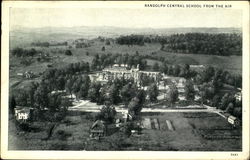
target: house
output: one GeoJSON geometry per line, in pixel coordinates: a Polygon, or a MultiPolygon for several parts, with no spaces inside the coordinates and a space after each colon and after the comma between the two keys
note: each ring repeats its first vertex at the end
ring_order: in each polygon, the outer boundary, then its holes
{"type": "Polygon", "coordinates": [[[100,138],[105,136],[106,134],[106,126],[104,122],[105,121],[98,120],[96,121],[95,121],[91,127],[90,132],[90,138],[96,139],[100,139],[100,138]]]}
{"type": "Polygon", "coordinates": [[[25,78],[29,79],[34,77],[34,73],[30,71],[27,71],[24,73],[25,77],[25,78]]]}
{"type": "Polygon", "coordinates": [[[29,107],[23,107],[17,106],[14,111],[15,111],[15,116],[17,121],[26,122],[32,118],[32,113],[33,109],[29,107]]]}
{"type": "Polygon", "coordinates": [[[122,117],[124,120],[124,122],[131,121],[133,119],[132,115],[126,112],[121,113],[123,114],[123,117],[122,117]]]}
{"type": "Polygon", "coordinates": [[[236,117],[232,116],[229,116],[228,118],[228,122],[234,126],[234,127],[239,126],[240,122],[239,121],[236,117]]]}
{"type": "Polygon", "coordinates": [[[243,100],[242,99],[242,93],[241,92],[237,92],[234,97],[239,101],[243,100]]]}
{"type": "Polygon", "coordinates": [[[24,74],[22,73],[17,73],[18,76],[24,76],[24,74]]]}
{"type": "Polygon", "coordinates": [[[121,119],[116,119],[115,125],[116,127],[120,127],[122,124],[122,123],[121,119]]]}

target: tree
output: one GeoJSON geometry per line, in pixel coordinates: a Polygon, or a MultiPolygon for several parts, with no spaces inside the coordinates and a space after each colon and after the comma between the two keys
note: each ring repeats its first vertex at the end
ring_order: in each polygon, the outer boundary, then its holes
{"type": "Polygon", "coordinates": [[[228,103],[229,99],[229,94],[227,93],[225,93],[221,100],[221,104],[220,109],[225,110],[228,105],[229,101],[228,103]]]}
{"type": "Polygon", "coordinates": [[[128,105],[128,112],[134,117],[139,115],[141,111],[144,106],[146,95],[145,91],[143,90],[139,90],[136,96],[136,97],[133,98],[128,105]]]}
{"type": "Polygon", "coordinates": [[[136,86],[131,84],[130,82],[129,84],[128,84],[124,86],[123,87],[121,91],[121,98],[122,100],[125,104],[126,106],[132,98],[135,97],[137,91],[137,87],[136,86]]]}
{"type": "Polygon", "coordinates": [[[200,75],[201,75],[201,81],[204,82],[209,82],[212,78],[214,75],[214,68],[210,66],[208,67],[206,67],[205,70],[202,71],[200,75]]]}
{"type": "Polygon", "coordinates": [[[233,115],[239,118],[240,119],[242,119],[242,107],[236,107],[235,109],[234,107],[233,114],[233,115]]]}
{"type": "Polygon", "coordinates": [[[106,40],[105,44],[108,45],[110,45],[111,44],[109,40],[106,40]]]}
{"type": "Polygon", "coordinates": [[[23,48],[16,47],[18,48],[14,48],[12,52],[13,55],[19,57],[23,56],[24,51],[23,48]]]}
{"type": "Polygon", "coordinates": [[[88,75],[84,75],[83,78],[83,80],[81,81],[83,81],[80,85],[80,89],[79,93],[81,98],[87,98],[88,94],[89,87],[90,83],[90,80],[88,75]]]}
{"type": "Polygon", "coordinates": [[[230,102],[227,107],[226,110],[227,113],[233,114],[234,108],[234,104],[231,102],[230,102]]]}
{"type": "Polygon", "coordinates": [[[185,85],[185,89],[184,87],[185,91],[185,93],[184,93],[187,100],[192,100],[190,101],[194,100],[195,96],[195,92],[193,83],[191,81],[187,81],[185,85]]]}
{"type": "Polygon", "coordinates": [[[74,81],[70,78],[66,81],[65,87],[66,91],[71,95],[72,98],[73,85],[73,83],[74,81]]]}
{"type": "Polygon", "coordinates": [[[48,86],[43,80],[39,85],[36,91],[35,92],[34,96],[36,104],[36,107],[37,105],[38,109],[42,109],[50,107],[49,106],[49,100],[48,95],[50,91],[49,92],[48,86]]]}
{"type": "Polygon", "coordinates": [[[142,109],[140,104],[139,103],[139,99],[136,97],[134,97],[130,102],[128,105],[128,113],[134,117],[134,116],[139,114],[141,110],[142,109]]]}
{"type": "Polygon", "coordinates": [[[66,50],[65,53],[65,55],[71,56],[72,54],[71,50],[66,50]]]}
{"type": "Polygon", "coordinates": [[[103,46],[102,49],[103,53],[105,50],[105,46],[103,46]]]}
{"type": "Polygon", "coordinates": [[[37,83],[32,82],[28,91],[28,99],[29,101],[28,102],[31,107],[33,107],[35,104],[35,97],[34,96],[36,91],[39,84],[37,83]]]}
{"type": "Polygon", "coordinates": [[[144,104],[146,99],[146,92],[143,90],[139,90],[136,96],[139,100],[139,106],[140,104],[142,108],[144,104]]]}
{"type": "Polygon", "coordinates": [[[96,70],[100,68],[98,67],[100,64],[99,56],[100,55],[96,54],[93,59],[92,61],[91,68],[92,70],[96,70]]]}
{"type": "Polygon", "coordinates": [[[114,84],[112,84],[108,89],[106,93],[107,95],[107,101],[108,99],[110,103],[113,104],[117,104],[119,101],[120,100],[118,87],[114,84]]]}
{"type": "Polygon", "coordinates": [[[14,96],[13,95],[9,97],[9,112],[10,114],[14,114],[14,110],[16,106],[16,101],[14,96]]]}
{"type": "Polygon", "coordinates": [[[49,98],[49,102],[48,109],[52,112],[58,111],[59,110],[61,106],[61,102],[62,100],[60,94],[51,94],[47,97],[49,98]]]}
{"type": "Polygon", "coordinates": [[[167,74],[168,72],[168,67],[166,63],[165,62],[162,66],[161,64],[160,70],[162,73],[167,74]]]}
{"type": "Polygon", "coordinates": [[[212,100],[212,104],[210,104],[214,107],[219,108],[220,98],[222,98],[218,95],[215,95],[212,100]]]}
{"type": "Polygon", "coordinates": [[[15,92],[15,96],[16,104],[20,106],[28,106],[28,94],[26,90],[16,90],[15,92]]]}
{"type": "Polygon", "coordinates": [[[92,83],[88,91],[88,98],[93,102],[99,102],[100,97],[100,93],[101,85],[100,83],[92,83]]]}
{"type": "Polygon", "coordinates": [[[174,85],[170,86],[169,91],[169,100],[171,104],[171,105],[177,101],[178,99],[178,91],[177,87],[173,84],[174,85]]]}
{"type": "Polygon", "coordinates": [[[153,66],[153,70],[155,71],[159,71],[160,69],[159,65],[156,61],[153,66]]]}
{"type": "Polygon", "coordinates": [[[81,76],[77,76],[73,82],[72,91],[76,96],[78,100],[80,98],[79,94],[78,94],[81,88],[81,84],[84,83],[82,81],[82,77],[81,76]]]}
{"type": "Polygon", "coordinates": [[[148,93],[150,101],[153,102],[157,101],[157,97],[159,94],[158,88],[156,84],[155,83],[151,85],[148,89],[148,93]]]}
{"type": "Polygon", "coordinates": [[[180,66],[178,65],[174,65],[173,68],[173,75],[175,76],[179,76],[180,70],[180,66]]]}
{"type": "Polygon", "coordinates": [[[64,77],[61,76],[57,78],[56,81],[56,88],[59,90],[64,90],[65,88],[65,81],[64,77]]]}
{"type": "Polygon", "coordinates": [[[144,106],[144,105],[146,98],[146,94],[144,90],[139,90],[136,96],[136,97],[131,100],[129,106],[128,105],[129,110],[133,112],[133,114],[137,116],[139,115],[141,111],[144,106]]]}
{"type": "Polygon", "coordinates": [[[103,106],[97,116],[97,119],[102,120],[108,123],[113,123],[115,119],[116,113],[117,113],[114,107],[108,106],[103,106]]]}

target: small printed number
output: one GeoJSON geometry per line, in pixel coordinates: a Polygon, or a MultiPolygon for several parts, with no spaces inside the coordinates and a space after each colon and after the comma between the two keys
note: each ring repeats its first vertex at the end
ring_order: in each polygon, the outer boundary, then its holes
{"type": "Polygon", "coordinates": [[[231,153],[231,156],[238,156],[238,154],[236,153],[231,153]]]}

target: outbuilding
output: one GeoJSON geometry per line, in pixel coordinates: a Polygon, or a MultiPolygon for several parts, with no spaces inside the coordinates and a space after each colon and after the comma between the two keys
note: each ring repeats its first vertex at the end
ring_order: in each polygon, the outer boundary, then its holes
{"type": "Polygon", "coordinates": [[[239,126],[240,122],[239,121],[236,117],[232,116],[229,116],[228,118],[228,122],[234,126],[234,127],[239,126]]]}
{"type": "Polygon", "coordinates": [[[98,120],[96,121],[95,121],[91,127],[90,132],[90,137],[94,139],[100,139],[100,138],[105,136],[106,132],[106,126],[104,122],[105,121],[98,120]]]}

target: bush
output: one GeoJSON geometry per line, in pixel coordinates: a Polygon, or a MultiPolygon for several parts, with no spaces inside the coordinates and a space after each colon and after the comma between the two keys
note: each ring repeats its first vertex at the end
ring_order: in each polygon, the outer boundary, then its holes
{"type": "Polygon", "coordinates": [[[28,66],[33,62],[31,60],[23,59],[22,59],[20,63],[26,66],[28,66]]]}
{"type": "Polygon", "coordinates": [[[21,123],[17,122],[16,124],[18,128],[19,129],[26,132],[30,132],[31,130],[30,124],[29,123],[19,122],[21,123]]]}
{"type": "Polygon", "coordinates": [[[71,50],[66,50],[65,53],[65,55],[71,56],[72,54],[71,50]]]}
{"type": "Polygon", "coordinates": [[[64,118],[65,114],[61,112],[56,112],[54,115],[54,120],[56,121],[60,121],[64,118]]]}
{"type": "Polygon", "coordinates": [[[100,117],[96,116],[100,114],[95,115],[95,114],[88,113],[86,116],[86,119],[89,120],[93,121],[99,119],[99,118],[100,117]]]}

